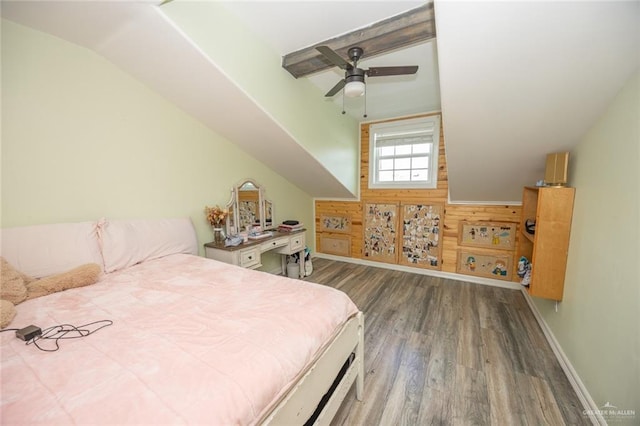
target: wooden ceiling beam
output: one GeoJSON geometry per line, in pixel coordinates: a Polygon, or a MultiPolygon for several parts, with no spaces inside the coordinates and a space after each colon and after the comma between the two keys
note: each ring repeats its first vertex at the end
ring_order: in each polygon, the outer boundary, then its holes
{"type": "Polygon", "coordinates": [[[433,5],[433,0],[424,5],[406,12],[343,35],[288,54],[283,57],[282,66],[296,78],[303,77],[321,71],[329,69],[335,66],[316,50],[314,46],[327,45],[346,60],[348,60],[347,52],[350,47],[359,46],[365,51],[363,57],[367,58],[436,38],[436,32],[433,5]]]}

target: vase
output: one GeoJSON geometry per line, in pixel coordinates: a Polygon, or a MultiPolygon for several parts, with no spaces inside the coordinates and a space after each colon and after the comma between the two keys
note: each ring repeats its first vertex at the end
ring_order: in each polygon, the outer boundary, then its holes
{"type": "Polygon", "coordinates": [[[224,231],[222,227],[214,227],[213,230],[214,238],[214,242],[217,243],[223,243],[225,239],[225,235],[224,231]]]}

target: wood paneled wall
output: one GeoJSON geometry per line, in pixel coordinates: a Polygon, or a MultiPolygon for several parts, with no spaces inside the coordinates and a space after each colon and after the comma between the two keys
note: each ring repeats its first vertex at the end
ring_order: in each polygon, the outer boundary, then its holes
{"type": "MultiPolygon", "coordinates": [[[[320,216],[335,214],[348,216],[351,221],[351,257],[362,259],[363,247],[363,204],[369,202],[384,202],[419,203],[435,202],[443,204],[445,208],[442,242],[443,246],[442,255],[442,270],[448,272],[455,272],[456,268],[458,244],[458,230],[460,221],[488,221],[519,222],[520,214],[520,206],[500,205],[474,205],[448,204],[448,181],[444,135],[445,130],[441,123],[440,130],[438,173],[437,189],[407,189],[403,190],[375,189],[369,189],[368,185],[369,161],[369,128],[371,123],[363,123],[361,127],[361,134],[360,201],[315,200],[316,246],[320,251],[320,236],[328,234],[320,231],[320,216]]],[[[420,116],[437,115],[432,113],[420,116]]]]}

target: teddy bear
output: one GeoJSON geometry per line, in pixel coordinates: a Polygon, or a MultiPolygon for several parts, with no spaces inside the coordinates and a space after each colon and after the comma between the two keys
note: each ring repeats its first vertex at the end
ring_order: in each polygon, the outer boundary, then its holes
{"type": "Polygon", "coordinates": [[[16,312],[15,305],[9,301],[4,299],[0,299],[0,329],[3,329],[9,325],[15,316],[16,312]]]}
{"type": "Polygon", "coordinates": [[[15,305],[25,300],[28,295],[26,284],[32,281],[32,279],[13,268],[4,258],[0,257],[0,328],[5,328],[11,321],[16,314],[15,305]]]}
{"type": "Polygon", "coordinates": [[[3,258],[0,256],[0,328],[5,328],[10,324],[16,313],[15,305],[26,300],[73,288],[89,285],[97,282],[102,272],[102,268],[97,263],[90,263],[82,265],[65,272],[37,279],[33,279],[17,270],[3,258]]]}

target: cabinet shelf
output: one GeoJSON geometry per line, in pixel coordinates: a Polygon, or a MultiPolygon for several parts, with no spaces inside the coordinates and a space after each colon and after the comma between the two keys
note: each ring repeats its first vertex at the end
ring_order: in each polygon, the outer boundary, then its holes
{"type": "Polygon", "coordinates": [[[523,256],[530,260],[532,265],[531,278],[528,291],[532,296],[556,300],[562,300],[572,217],[575,188],[558,187],[524,187],[520,224],[521,236],[518,251],[518,257],[523,256]],[[534,235],[528,234],[525,229],[525,221],[535,219],[536,224],[536,230],[534,235]]]}

